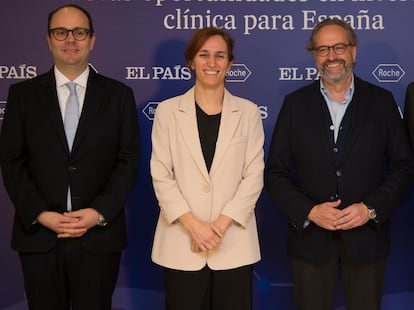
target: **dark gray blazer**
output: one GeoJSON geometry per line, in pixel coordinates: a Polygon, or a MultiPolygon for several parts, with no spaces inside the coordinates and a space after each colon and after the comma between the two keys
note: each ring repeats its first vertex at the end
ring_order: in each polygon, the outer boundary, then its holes
{"type": "Polygon", "coordinates": [[[327,256],[332,236],[332,232],[319,227],[312,223],[304,229],[304,223],[313,205],[332,200],[337,193],[342,201],[342,208],[362,201],[377,210],[378,225],[370,221],[361,227],[341,232],[348,254],[356,261],[366,261],[387,256],[389,252],[390,240],[389,218],[394,208],[398,206],[413,183],[413,160],[403,120],[391,92],[355,77],[355,89],[353,98],[347,111],[350,124],[344,149],[340,161],[335,161],[335,152],[329,142],[332,137],[327,138],[324,117],[325,101],[320,91],[320,82],[317,81],[286,96],[274,130],[265,171],[265,186],[272,200],[289,217],[288,250],[290,255],[309,261],[318,261],[327,256]]]}

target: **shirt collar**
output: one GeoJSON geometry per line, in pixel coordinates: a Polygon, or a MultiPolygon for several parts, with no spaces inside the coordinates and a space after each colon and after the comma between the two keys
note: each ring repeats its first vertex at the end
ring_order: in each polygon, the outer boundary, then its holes
{"type": "MultiPolygon", "coordinates": [[[[354,75],[352,75],[351,83],[349,88],[345,93],[345,98],[344,103],[349,103],[352,98],[354,91],[355,87],[354,86],[354,75]]],[[[323,81],[323,79],[320,79],[320,90],[322,94],[325,98],[330,98],[328,99],[332,100],[330,96],[328,91],[325,88],[323,81]]]]}
{"type": "MultiPolygon", "coordinates": [[[[84,88],[86,88],[90,70],[89,66],[87,66],[87,67],[73,82],[84,88]]],[[[55,66],[54,67],[54,71],[56,82],[57,87],[60,87],[71,81],[55,66]]]]}

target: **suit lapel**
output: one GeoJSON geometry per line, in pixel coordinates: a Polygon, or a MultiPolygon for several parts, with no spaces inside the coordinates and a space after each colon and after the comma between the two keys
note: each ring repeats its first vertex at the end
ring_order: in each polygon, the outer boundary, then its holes
{"type": "Polygon", "coordinates": [[[369,112],[369,108],[371,101],[370,95],[365,91],[365,86],[362,81],[355,77],[355,89],[351,104],[352,104],[352,109],[350,135],[346,142],[344,161],[345,162],[347,158],[352,151],[356,141],[363,127],[367,122],[366,122],[369,112]]]}
{"type": "Polygon", "coordinates": [[[40,102],[47,116],[58,136],[59,140],[62,144],[62,147],[66,149],[67,152],[69,152],[64,129],[61,111],[60,110],[56,87],[56,82],[53,69],[46,73],[43,77],[39,82],[40,86],[39,85],[38,91],[40,102]]]}
{"type": "Polygon", "coordinates": [[[106,101],[104,87],[96,73],[91,68],[88,80],[85,96],[83,108],[80,117],[77,130],[72,149],[72,153],[76,152],[76,151],[85,135],[88,131],[88,128],[92,125],[98,114],[102,103],[106,101]]]}

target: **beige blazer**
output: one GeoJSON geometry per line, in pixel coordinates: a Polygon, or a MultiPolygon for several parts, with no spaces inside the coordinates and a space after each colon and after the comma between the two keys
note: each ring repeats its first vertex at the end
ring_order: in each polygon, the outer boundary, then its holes
{"type": "Polygon", "coordinates": [[[152,260],[159,265],[178,270],[199,270],[207,264],[213,270],[229,269],[254,263],[260,260],[260,253],[254,208],[263,186],[264,154],[263,148],[264,140],[263,126],[257,106],[248,100],[234,96],[225,90],[220,127],[213,161],[209,174],[205,164],[198,133],[194,95],[194,87],[184,94],[161,102],[156,111],[152,132],[152,152],[150,164],[153,184],[160,209],[160,214],[157,225],[152,250],[152,260]],[[212,222],[221,214],[231,217],[237,224],[231,226],[217,249],[202,253],[191,252],[191,239],[189,234],[177,220],[180,216],[190,211],[200,220],[212,222]]]}

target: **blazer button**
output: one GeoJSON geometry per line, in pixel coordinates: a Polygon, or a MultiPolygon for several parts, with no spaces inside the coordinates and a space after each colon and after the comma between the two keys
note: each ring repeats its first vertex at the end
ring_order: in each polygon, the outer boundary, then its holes
{"type": "Polygon", "coordinates": [[[331,195],[329,198],[330,201],[335,201],[339,199],[339,198],[338,194],[334,194],[336,195],[331,195]]]}
{"type": "Polygon", "coordinates": [[[336,173],[337,177],[343,176],[342,175],[342,171],[341,170],[337,170],[336,173]]]}
{"type": "Polygon", "coordinates": [[[207,193],[210,191],[210,187],[208,184],[204,186],[203,189],[204,192],[207,193]]]}
{"type": "Polygon", "coordinates": [[[68,169],[69,172],[72,172],[76,170],[76,167],[72,166],[69,166],[68,169]]]}

